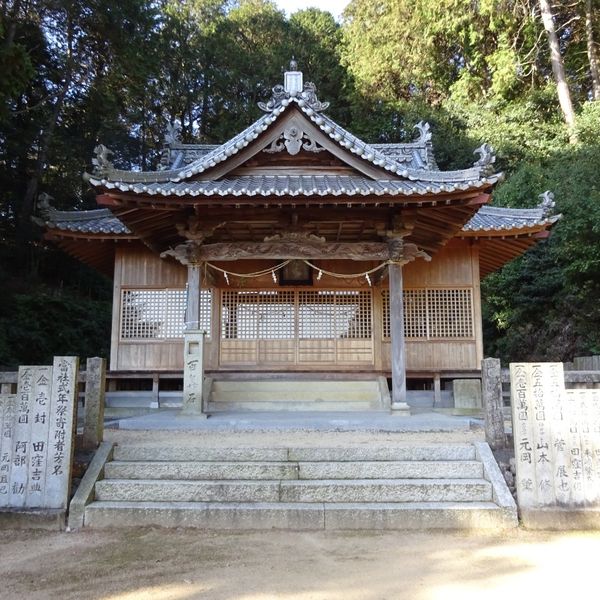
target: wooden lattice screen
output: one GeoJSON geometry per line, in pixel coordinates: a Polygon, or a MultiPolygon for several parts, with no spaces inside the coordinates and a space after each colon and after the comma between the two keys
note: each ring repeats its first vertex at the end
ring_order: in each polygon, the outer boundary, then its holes
{"type": "Polygon", "coordinates": [[[318,363],[341,364],[372,364],[373,356],[371,292],[362,290],[319,290],[294,289],[278,291],[274,290],[239,291],[223,290],[221,297],[221,334],[220,355],[222,364],[299,364],[318,363]]]}
{"type": "MultiPolygon", "coordinates": [[[[472,289],[410,289],[404,290],[404,317],[405,337],[409,339],[441,339],[472,338],[474,334],[472,289]]],[[[391,338],[389,290],[382,290],[383,315],[383,334],[385,340],[391,338]]]]}
{"type": "Polygon", "coordinates": [[[235,291],[223,290],[222,295],[221,314],[221,338],[226,339],[282,339],[294,337],[295,324],[294,291],[235,291]]]}
{"type": "MultiPolygon", "coordinates": [[[[183,337],[185,323],[186,295],[186,289],[123,289],[121,300],[121,340],[175,339],[183,337]]],[[[209,338],[211,329],[212,290],[200,290],[200,329],[206,332],[209,338]]]]}

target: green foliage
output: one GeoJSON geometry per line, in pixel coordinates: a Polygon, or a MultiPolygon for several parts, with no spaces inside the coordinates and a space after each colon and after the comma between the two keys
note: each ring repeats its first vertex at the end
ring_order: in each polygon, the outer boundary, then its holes
{"type": "MultiPolygon", "coordinates": [[[[565,145],[551,153],[547,158],[522,164],[506,182],[498,188],[495,198],[497,203],[509,206],[531,206],[539,190],[552,189],[556,199],[556,212],[563,215],[548,241],[529,251],[523,258],[508,265],[500,272],[484,280],[483,291],[486,304],[488,353],[499,355],[506,359],[566,359],[572,356],[597,352],[600,347],[600,307],[597,301],[600,291],[600,181],[600,145],[596,144],[565,145]]],[[[595,111],[591,108],[584,112],[580,125],[591,139],[598,139],[600,122],[596,121],[595,130],[586,113],[595,111]]]]}

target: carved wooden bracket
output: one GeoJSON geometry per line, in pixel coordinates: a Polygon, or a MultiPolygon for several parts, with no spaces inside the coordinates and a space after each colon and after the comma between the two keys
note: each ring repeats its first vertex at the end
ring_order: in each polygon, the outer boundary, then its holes
{"type": "Polygon", "coordinates": [[[182,264],[187,266],[192,265],[198,265],[204,261],[200,256],[200,252],[202,248],[201,244],[192,240],[188,241],[161,253],[159,257],[163,258],[172,257],[182,264]]]}
{"type": "Polygon", "coordinates": [[[389,255],[389,259],[392,263],[403,265],[412,262],[418,258],[422,258],[427,261],[431,261],[431,256],[421,250],[413,243],[405,243],[402,237],[395,237],[397,238],[392,238],[388,241],[389,255]]]}
{"type": "Polygon", "coordinates": [[[207,226],[202,220],[195,216],[191,216],[187,221],[187,223],[177,223],[176,226],[179,235],[189,240],[197,242],[202,242],[211,237],[215,231],[226,224],[225,221],[207,226]]]}

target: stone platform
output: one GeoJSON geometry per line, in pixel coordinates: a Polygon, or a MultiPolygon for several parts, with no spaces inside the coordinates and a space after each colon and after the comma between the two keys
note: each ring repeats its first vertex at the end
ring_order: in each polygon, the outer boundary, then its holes
{"type": "Polygon", "coordinates": [[[468,417],[429,412],[417,414],[408,417],[393,415],[388,412],[368,411],[338,412],[309,411],[277,412],[266,413],[256,412],[234,412],[213,414],[207,419],[181,415],[178,409],[166,409],[143,415],[109,421],[106,426],[123,430],[136,430],[195,431],[204,432],[219,431],[228,432],[245,431],[249,432],[274,431],[320,431],[325,432],[334,431],[397,432],[465,432],[482,427],[482,421],[468,417]]]}

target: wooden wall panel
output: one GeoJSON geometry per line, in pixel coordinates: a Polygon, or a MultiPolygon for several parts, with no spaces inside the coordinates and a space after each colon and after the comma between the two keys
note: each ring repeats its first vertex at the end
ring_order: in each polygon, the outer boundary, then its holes
{"type": "MultiPolygon", "coordinates": [[[[418,342],[406,341],[407,371],[467,370],[472,370],[480,368],[480,361],[478,361],[476,341],[426,341],[418,342]]],[[[382,343],[383,371],[391,371],[391,345],[388,341],[382,343]]]]}
{"type": "MultiPolygon", "coordinates": [[[[472,267],[472,258],[473,246],[468,240],[452,240],[433,257],[431,262],[426,262],[422,259],[418,259],[404,267],[404,287],[453,286],[459,287],[464,286],[472,286],[474,282],[472,267]]],[[[477,274],[477,282],[479,278],[477,274]]]]}
{"type": "Polygon", "coordinates": [[[185,287],[187,279],[186,268],[171,259],[162,259],[145,247],[134,247],[132,248],[117,249],[116,263],[120,265],[120,276],[119,283],[123,286],[185,287]]]}

